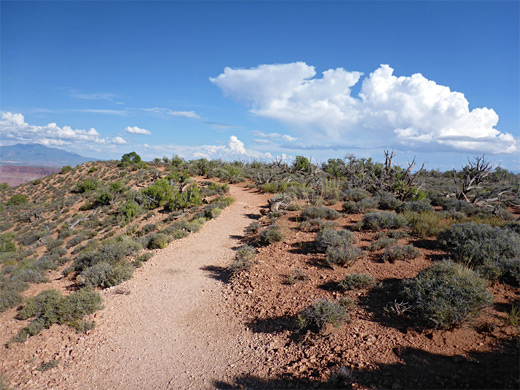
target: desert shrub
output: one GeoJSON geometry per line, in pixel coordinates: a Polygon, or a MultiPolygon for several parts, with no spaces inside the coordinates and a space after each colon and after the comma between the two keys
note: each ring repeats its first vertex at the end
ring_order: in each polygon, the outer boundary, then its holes
{"type": "Polygon", "coordinates": [[[66,165],[62,167],[59,173],[62,174],[64,174],[68,172],[72,171],[72,167],[68,165],[66,165]]]}
{"type": "Polygon", "coordinates": [[[114,199],[114,195],[111,191],[106,189],[102,189],[96,196],[94,200],[94,206],[99,207],[97,206],[101,206],[110,205],[111,203],[114,199]]]}
{"type": "Polygon", "coordinates": [[[203,182],[202,185],[206,185],[200,191],[201,196],[206,197],[216,195],[223,195],[229,192],[229,186],[227,183],[221,184],[210,182],[203,182]]]}
{"type": "Polygon", "coordinates": [[[0,313],[1,313],[10,308],[17,306],[23,302],[23,298],[21,294],[17,291],[13,290],[0,290],[0,313]]]}
{"type": "Polygon", "coordinates": [[[77,185],[73,188],[73,192],[80,193],[84,193],[96,190],[98,188],[99,184],[99,183],[96,179],[92,178],[86,178],[76,184],[77,185]]]}
{"type": "Polygon", "coordinates": [[[95,328],[95,322],[91,321],[76,320],[69,323],[69,327],[70,326],[75,329],[77,333],[87,333],[95,328]]]}
{"type": "Polygon", "coordinates": [[[338,219],[341,215],[336,210],[325,207],[312,206],[303,210],[300,217],[304,220],[307,220],[319,218],[323,219],[332,220],[338,219]]]}
{"type": "Polygon", "coordinates": [[[355,273],[348,275],[338,283],[339,287],[343,290],[347,291],[348,290],[361,289],[370,287],[375,284],[375,280],[372,276],[368,274],[358,273],[355,273]]]}
{"type": "Polygon", "coordinates": [[[433,212],[434,210],[430,203],[429,203],[425,201],[408,201],[403,203],[395,210],[399,213],[402,213],[406,211],[416,212],[418,213],[429,212],[433,212]]]}
{"type": "Polygon", "coordinates": [[[512,259],[508,259],[501,262],[500,263],[501,270],[500,275],[503,281],[509,284],[516,286],[520,286],[520,257],[512,259]]]}
{"type": "Polygon", "coordinates": [[[169,242],[169,238],[167,234],[163,233],[154,233],[150,235],[147,247],[149,249],[165,249],[169,242]]]}
{"type": "Polygon", "coordinates": [[[403,246],[399,245],[391,245],[387,246],[382,256],[383,261],[393,262],[397,260],[406,260],[413,259],[417,257],[421,254],[420,250],[416,248],[412,245],[407,245],[403,246]]]}
{"type": "Polygon", "coordinates": [[[520,222],[510,222],[504,226],[504,228],[512,231],[520,235],[520,222]]]}
{"type": "Polygon", "coordinates": [[[307,329],[316,332],[320,331],[329,323],[338,328],[344,321],[350,319],[347,311],[350,302],[344,301],[332,301],[324,299],[319,299],[309,306],[300,313],[297,318],[297,322],[300,329],[307,329]]]}
{"type": "Polygon", "coordinates": [[[112,265],[120,261],[126,257],[133,254],[143,248],[140,243],[126,236],[120,236],[109,240],[101,245],[99,249],[95,250],[90,250],[80,254],[75,260],[73,265],[76,271],[81,271],[98,263],[105,262],[112,265]]]}
{"type": "Polygon", "coordinates": [[[395,210],[401,206],[402,202],[396,198],[394,194],[387,192],[379,192],[378,194],[377,192],[377,197],[379,205],[379,208],[383,210],[395,210]]]}
{"type": "Polygon", "coordinates": [[[46,247],[48,251],[52,251],[52,250],[62,246],[64,242],[63,240],[59,239],[51,239],[46,243],[46,247]]]}
{"type": "Polygon", "coordinates": [[[118,215],[117,217],[120,222],[126,223],[131,221],[138,216],[141,212],[141,207],[133,200],[129,200],[120,205],[118,211],[118,215]]]}
{"type": "Polygon", "coordinates": [[[1,234],[0,237],[0,253],[7,252],[12,252],[16,251],[16,244],[13,239],[14,235],[11,233],[7,233],[5,234],[1,234]]]}
{"type": "Polygon", "coordinates": [[[366,230],[373,230],[375,231],[383,229],[396,229],[404,227],[407,225],[407,219],[402,215],[389,212],[369,212],[363,216],[363,219],[361,223],[361,227],[366,230]]]}
{"type": "Polygon", "coordinates": [[[142,235],[145,235],[149,233],[153,232],[157,230],[157,224],[155,223],[149,223],[151,224],[147,224],[142,227],[141,232],[142,235]]]}
{"type": "Polygon", "coordinates": [[[369,209],[377,208],[378,204],[378,200],[375,198],[366,198],[359,201],[348,201],[343,203],[342,207],[345,212],[353,214],[361,213],[369,209]]]}
{"type": "Polygon", "coordinates": [[[251,246],[247,245],[239,248],[236,252],[234,260],[231,264],[229,268],[232,275],[235,275],[244,271],[250,270],[255,261],[257,251],[251,246]]]}
{"type": "Polygon", "coordinates": [[[492,294],[486,289],[486,281],[478,276],[475,272],[459,264],[447,261],[438,263],[427,269],[422,271],[413,279],[402,280],[402,289],[400,298],[410,306],[410,314],[420,323],[430,327],[446,329],[452,328],[477,315],[481,308],[490,305],[493,301],[492,294]]]}
{"type": "Polygon", "coordinates": [[[450,216],[445,215],[431,211],[418,212],[406,211],[403,214],[408,221],[412,234],[417,237],[426,238],[438,235],[443,230],[449,227],[454,221],[450,216]]]}
{"type": "Polygon", "coordinates": [[[28,196],[24,194],[15,194],[14,196],[13,194],[7,202],[7,205],[20,205],[26,203],[28,200],[28,196]]]}
{"type": "Polygon", "coordinates": [[[28,326],[21,330],[15,340],[22,342],[28,338],[26,337],[35,335],[54,324],[63,324],[78,320],[82,318],[86,315],[90,314],[101,308],[101,298],[98,292],[81,290],[68,296],[62,296],[61,293],[55,290],[47,290],[42,292],[35,297],[29,299],[27,303],[17,315],[17,319],[25,320],[26,319],[34,318],[28,326]]]}
{"type": "Polygon", "coordinates": [[[388,237],[381,237],[374,241],[372,242],[369,248],[370,251],[376,251],[383,248],[386,248],[396,243],[396,239],[388,237]]]}
{"type": "Polygon", "coordinates": [[[34,262],[33,264],[34,259],[32,259],[31,264],[26,267],[28,268],[20,268],[13,272],[11,278],[11,282],[34,283],[44,283],[49,281],[44,274],[42,269],[38,269],[34,267],[34,262]]]}
{"type": "Polygon", "coordinates": [[[257,240],[257,243],[264,246],[272,244],[272,243],[281,241],[283,239],[283,235],[282,230],[280,226],[275,224],[276,225],[271,225],[267,227],[261,231],[257,240]]]}
{"type": "Polygon", "coordinates": [[[258,233],[261,229],[261,224],[258,222],[255,221],[251,223],[245,228],[245,234],[249,236],[258,234],[258,233]]]}
{"type": "Polygon", "coordinates": [[[85,234],[81,233],[75,236],[70,239],[69,240],[66,245],[66,248],[69,249],[73,247],[86,240],[87,238],[87,236],[85,234]]]}
{"type": "Polygon", "coordinates": [[[308,231],[320,231],[324,230],[329,229],[331,230],[335,228],[336,224],[335,222],[331,221],[323,221],[323,220],[319,218],[315,218],[315,219],[306,220],[301,222],[299,227],[301,230],[308,231]]]}
{"type": "Polygon", "coordinates": [[[461,212],[468,216],[478,213],[479,207],[471,203],[466,201],[453,198],[444,198],[439,201],[439,205],[445,210],[449,212],[461,212]]]}
{"type": "Polygon", "coordinates": [[[493,267],[497,263],[520,256],[520,235],[510,230],[469,222],[470,223],[454,224],[449,228],[443,231],[437,236],[440,243],[452,256],[455,261],[466,264],[472,267],[493,267]]]}
{"type": "Polygon", "coordinates": [[[283,211],[272,211],[266,214],[266,218],[269,224],[273,224],[274,223],[285,214],[284,213],[283,211]]]}
{"type": "MultiPolygon", "coordinates": [[[[173,240],[175,240],[183,238],[189,235],[189,233],[184,227],[181,221],[177,221],[172,224],[168,227],[162,230],[162,233],[166,234],[173,240]]],[[[148,242],[143,241],[143,246],[146,247],[148,246],[148,242]]],[[[144,237],[145,240],[148,237],[144,237]]]]}
{"type": "Polygon", "coordinates": [[[257,188],[261,191],[267,193],[277,193],[286,191],[287,187],[287,183],[273,182],[268,182],[270,183],[266,183],[258,185],[257,184],[257,188]]]}
{"type": "Polygon", "coordinates": [[[142,203],[143,207],[150,209],[154,209],[163,205],[173,200],[174,192],[173,186],[172,188],[166,179],[159,179],[153,184],[147,187],[141,191],[143,196],[142,203]]]}
{"type": "Polygon", "coordinates": [[[202,198],[199,190],[197,184],[192,184],[183,191],[174,193],[172,198],[167,203],[165,207],[168,211],[182,210],[196,206],[202,205],[202,198]]]}
{"type": "Polygon", "coordinates": [[[370,198],[371,197],[371,193],[361,188],[354,188],[350,189],[347,189],[342,192],[341,195],[342,200],[357,202],[361,201],[361,200],[370,198]]]}
{"type": "Polygon", "coordinates": [[[46,254],[41,257],[34,263],[34,267],[39,270],[53,270],[57,268],[59,263],[59,256],[58,256],[54,254],[46,254]]]}
{"type": "Polygon", "coordinates": [[[355,242],[355,237],[353,233],[347,230],[342,229],[338,230],[325,229],[317,234],[316,241],[316,245],[318,250],[322,251],[326,251],[330,247],[334,247],[345,246],[350,245],[355,242]]]}
{"type": "Polygon", "coordinates": [[[134,268],[131,264],[124,262],[119,262],[113,265],[106,262],[100,262],[87,268],[83,271],[78,279],[84,285],[88,287],[100,287],[107,288],[115,286],[131,278],[134,270],[134,268]]]}
{"type": "Polygon", "coordinates": [[[290,285],[292,285],[298,282],[302,282],[308,280],[309,278],[305,272],[300,269],[296,268],[297,269],[294,269],[287,275],[284,283],[290,285]]]}
{"type": "Polygon", "coordinates": [[[337,265],[346,267],[351,265],[355,263],[361,253],[360,249],[350,244],[346,244],[342,245],[336,246],[331,246],[327,248],[326,255],[326,261],[329,266],[337,265]]]}

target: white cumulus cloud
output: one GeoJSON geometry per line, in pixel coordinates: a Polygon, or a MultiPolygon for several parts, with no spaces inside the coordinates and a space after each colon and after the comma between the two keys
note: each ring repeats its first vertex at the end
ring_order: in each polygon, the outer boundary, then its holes
{"type": "Polygon", "coordinates": [[[244,143],[235,136],[230,136],[226,145],[208,145],[196,146],[174,145],[143,145],[145,149],[143,155],[153,158],[160,156],[165,156],[178,155],[183,158],[188,159],[196,159],[200,158],[213,159],[220,159],[228,161],[239,160],[250,160],[254,159],[265,160],[270,160],[274,157],[268,152],[263,152],[245,147],[244,143]]]}
{"type": "Polygon", "coordinates": [[[112,141],[113,143],[119,145],[126,144],[127,142],[126,140],[119,136],[117,136],[112,139],[112,141]]]}
{"type": "Polygon", "coordinates": [[[49,146],[69,146],[81,150],[85,148],[93,150],[99,150],[99,146],[108,146],[112,144],[122,145],[127,142],[121,137],[115,137],[111,139],[101,136],[97,130],[91,127],[89,130],[77,129],[73,129],[69,126],[59,126],[55,123],[51,123],[42,126],[29,124],[25,122],[25,118],[21,113],[3,112],[0,119],[0,140],[4,143],[12,143],[16,142],[27,143],[37,143],[49,146]]]}
{"type": "MultiPolygon", "coordinates": [[[[263,65],[249,69],[224,68],[224,73],[209,79],[227,95],[250,104],[252,113],[280,121],[306,137],[307,143],[334,144],[341,143],[359,147],[403,147],[412,149],[439,150],[451,150],[494,153],[513,153],[518,150],[517,141],[512,134],[501,132],[495,128],[498,122],[498,114],[491,108],[476,108],[470,111],[468,101],[462,93],[453,91],[448,87],[440,85],[418,73],[411,76],[394,76],[394,71],[389,65],[382,65],[363,79],[358,97],[351,95],[351,88],[358,83],[363,74],[355,71],[348,71],[342,68],[330,69],[322,73],[322,78],[316,78],[315,68],[302,62],[286,64],[263,65]]],[[[284,136],[285,141],[295,141],[294,137],[284,136]]]]}
{"type": "Polygon", "coordinates": [[[125,127],[125,132],[133,134],[150,135],[151,133],[151,132],[145,129],[137,127],[137,126],[130,126],[126,128],[125,127]]]}

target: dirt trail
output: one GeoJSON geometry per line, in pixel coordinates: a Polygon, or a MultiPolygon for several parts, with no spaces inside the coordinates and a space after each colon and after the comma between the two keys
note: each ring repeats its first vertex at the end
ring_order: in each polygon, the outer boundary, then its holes
{"type": "Polygon", "coordinates": [[[39,374],[26,384],[25,388],[94,389],[192,389],[214,388],[215,381],[225,381],[240,374],[247,374],[248,363],[261,358],[257,337],[234,316],[227,306],[226,286],[218,279],[218,270],[230,263],[234,254],[233,247],[239,244],[237,237],[251,221],[246,214],[257,213],[260,205],[265,203],[265,197],[251,192],[240,186],[231,186],[231,195],[237,200],[223,212],[220,217],[205,224],[200,232],[173,243],[167,248],[159,252],[135,274],[134,278],[114,289],[104,292],[105,309],[96,314],[96,328],[90,335],[81,337],[62,361],[59,367],[39,374]]]}

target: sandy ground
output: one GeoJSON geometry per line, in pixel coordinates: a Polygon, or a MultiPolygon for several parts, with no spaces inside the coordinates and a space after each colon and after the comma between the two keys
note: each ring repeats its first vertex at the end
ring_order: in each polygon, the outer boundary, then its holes
{"type": "MultiPolygon", "coordinates": [[[[251,221],[247,214],[257,213],[259,205],[265,204],[266,197],[233,185],[230,194],[237,200],[224,211],[219,218],[206,223],[200,232],[173,243],[167,248],[159,252],[137,272],[131,280],[113,289],[103,292],[105,308],[95,315],[96,329],[86,336],[78,336],[61,356],[59,367],[43,372],[33,371],[33,378],[17,384],[24,389],[56,388],[61,389],[192,389],[214,388],[216,382],[226,382],[238,374],[251,374],[246,367],[252,367],[251,362],[262,358],[257,336],[234,316],[228,306],[228,291],[219,279],[218,270],[230,264],[234,255],[233,247],[239,245],[238,239],[251,221]]],[[[26,355],[31,347],[31,338],[25,347],[26,355]]],[[[35,336],[34,349],[39,344],[35,336]]]]}

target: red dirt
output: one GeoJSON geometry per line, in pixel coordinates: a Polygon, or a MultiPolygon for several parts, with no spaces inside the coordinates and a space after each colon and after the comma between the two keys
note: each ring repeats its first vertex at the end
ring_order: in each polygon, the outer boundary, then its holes
{"type": "MultiPolygon", "coordinates": [[[[54,326],[22,344],[13,344],[2,352],[2,371],[16,388],[27,389],[57,388],[66,389],[279,388],[466,388],[518,388],[518,330],[506,320],[512,303],[519,300],[520,289],[500,284],[490,286],[496,302],[472,323],[451,331],[414,329],[401,319],[384,316],[383,308],[392,297],[377,293],[378,289],[341,292],[335,289],[335,283],[352,272],[370,273],[379,283],[391,284],[398,279],[411,277],[445,255],[432,240],[411,240],[423,254],[412,261],[381,262],[381,252],[367,251],[352,267],[327,267],[323,253],[313,253],[306,244],[315,241],[316,233],[299,231],[298,212],[289,212],[277,222],[285,228],[284,241],[259,249],[258,261],[250,271],[230,280],[225,268],[233,258],[233,248],[238,246],[245,227],[258,216],[259,206],[266,205],[266,197],[240,186],[231,186],[232,195],[238,200],[216,220],[208,222],[200,232],[173,243],[165,250],[160,251],[136,273],[133,279],[113,289],[103,291],[105,309],[92,316],[98,325],[87,335],[79,335],[69,328],[54,326]],[[337,328],[329,327],[320,335],[299,334],[294,320],[298,313],[318,298],[334,298],[347,297],[354,300],[349,322],[337,328]],[[308,279],[289,284],[286,277],[298,269],[308,279]],[[60,359],[57,367],[44,372],[37,369],[42,363],[60,359]]],[[[0,343],[6,343],[24,324],[13,319],[12,309],[1,315],[0,343]]],[[[355,232],[359,246],[367,249],[375,233],[355,232]]],[[[336,221],[339,227],[347,227],[360,220],[362,215],[351,215],[336,221]]],[[[400,239],[399,243],[406,244],[411,239],[400,239]]]]}

